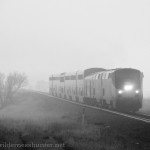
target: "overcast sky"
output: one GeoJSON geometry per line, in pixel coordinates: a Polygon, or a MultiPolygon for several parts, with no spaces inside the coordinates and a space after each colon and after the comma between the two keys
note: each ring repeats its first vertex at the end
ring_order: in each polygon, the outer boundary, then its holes
{"type": "Polygon", "coordinates": [[[144,72],[145,77],[144,80],[144,90],[150,90],[150,68],[149,64],[150,60],[150,0],[127,0],[123,1],[117,0],[12,0],[0,0],[0,71],[6,73],[13,71],[25,72],[28,76],[30,81],[43,80],[48,80],[48,75],[52,73],[66,72],[74,71],[91,67],[101,67],[105,68],[128,67],[139,69],[144,72]]]}

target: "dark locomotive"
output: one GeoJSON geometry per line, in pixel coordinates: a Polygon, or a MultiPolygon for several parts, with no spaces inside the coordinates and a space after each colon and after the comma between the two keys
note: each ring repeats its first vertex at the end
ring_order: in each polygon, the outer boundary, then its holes
{"type": "Polygon", "coordinates": [[[59,97],[78,102],[99,107],[103,107],[112,109],[130,111],[136,112],[137,111],[142,107],[143,91],[143,73],[136,69],[128,68],[123,68],[108,70],[101,68],[90,68],[85,70],[69,73],[63,73],[55,75],[51,75],[49,78],[49,93],[54,96],[59,97]]]}

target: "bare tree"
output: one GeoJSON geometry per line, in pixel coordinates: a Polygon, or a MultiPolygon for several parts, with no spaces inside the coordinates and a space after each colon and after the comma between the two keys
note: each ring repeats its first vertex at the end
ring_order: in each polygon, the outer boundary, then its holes
{"type": "Polygon", "coordinates": [[[22,73],[13,72],[15,73],[10,73],[6,79],[5,84],[5,95],[4,93],[5,97],[5,103],[6,101],[8,102],[12,102],[12,100],[13,96],[17,93],[16,92],[27,84],[27,78],[25,74],[24,73],[20,74],[22,73]]]}
{"type": "Polygon", "coordinates": [[[4,101],[4,92],[5,82],[4,84],[5,80],[5,75],[2,73],[0,73],[0,105],[2,105],[4,101]]]}

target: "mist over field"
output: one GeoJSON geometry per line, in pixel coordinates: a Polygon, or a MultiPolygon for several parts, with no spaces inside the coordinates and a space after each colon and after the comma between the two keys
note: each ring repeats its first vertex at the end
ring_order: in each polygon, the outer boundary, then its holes
{"type": "Polygon", "coordinates": [[[61,119],[61,111],[60,113],[56,111],[55,112],[54,106],[49,107],[49,109],[44,108],[41,99],[32,99],[34,98],[27,96],[29,97],[25,97],[21,98],[20,97],[15,99],[15,103],[14,104],[7,107],[1,110],[0,117],[2,119],[22,120],[29,121],[27,120],[37,121],[47,119],[49,119],[49,121],[56,121],[61,119]]]}
{"type": "MultiPolygon", "coordinates": [[[[123,149],[132,150],[150,149],[150,127],[148,122],[150,118],[150,87],[150,69],[149,65],[150,55],[150,0],[127,0],[123,1],[117,0],[26,0],[0,0],[0,149],[3,149],[2,143],[22,144],[22,145],[34,143],[46,143],[59,146],[61,147],[44,147],[44,150],[54,148],[61,150],[75,150],[82,149],[89,150],[93,149],[110,150],[119,150],[123,149]],[[106,69],[125,68],[131,68],[138,69],[144,74],[143,83],[143,95],[142,108],[136,113],[129,112],[129,116],[120,114],[110,113],[113,109],[109,109],[110,112],[91,108],[65,101],[60,100],[60,99],[32,91],[33,90],[49,93],[49,76],[52,74],[59,74],[65,72],[74,72],[88,68],[102,68],[106,69]]],[[[39,147],[33,148],[30,144],[30,147],[14,147],[15,150],[32,149],[36,150],[42,149],[39,147]]],[[[94,98],[91,102],[88,97],[84,102],[91,105],[91,103],[99,107],[100,102],[96,102],[94,98]]],[[[107,104],[103,97],[101,106],[107,107],[115,108],[113,103],[107,104]]],[[[135,89],[135,95],[141,94],[139,89],[135,89]]],[[[4,149],[10,150],[10,147],[5,147],[4,149]]],[[[106,91],[103,87],[103,96],[106,91]]],[[[118,94],[123,93],[121,88],[118,94]]],[[[71,96],[67,99],[74,99],[71,96]]],[[[134,85],[129,85],[132,89],[134,85]]],[[[137,105],[135,103],[134,112],[137,105]]],[[[69,88],[68,92],[72,93],[69,88]]],[[[92,92],[95,93],[94,87],[92,92]]],[[[62,87],[60,91],[64,91],[62,87]]]]}
{"type": "Polygon", "coordinates": [[[43,1],[39,0],[28,0],[24,1],[16,0],[10,1],[0,0],[0,53],[1,51],[0,60],[0,72],[8,73],[12,71],[17,71],[24,72],[28,75],[30,87],[35,88],[38,81],[41,80],[47,82],[50,74],[55,73],[68,72],[93,67],[100,67],[108,69],[122,67],[129,67],[139,69],[144,72],[144,95],[146,96],[150,95],[150,70],[148,64],[150,51],[150,31],[149,27],[150,23],[150,1],[146,0],[142,1],[138,0],[128,0],[124,1],[116,0],[113,1],[109,0],[104,1],[94,0],[78,0],[74,1],[66,0],[61,1],[59,0],[51,1],[47,0],[43,1]]]}
{"type": "Polygon", "coordinates": [[[150,53],[150,18],[150,1],[146,0],[142,1],[138,0],[128,0],[124,1],[116,0],[113,1],[109,0],[104,1],[96,0],[78,0],[74,1],[66,0],[45,1],[39,0],[28,0],[24,1],[16,0],[10,1],[0,0],[0,49],[0,72],[7,74],[14,71],[25,72],[28,78],[28,84],[27,88],[48,92],[48,81],[49,75],[54,73],[69,72],[80,70],[92,67],[98,67],[108,69],[124,67],[138,69],[144,73],[143,86],[143,91],[144,97],[143,104],[143,108],[147,110],[150,99],[150,70],[148,65],[150,53]]]}

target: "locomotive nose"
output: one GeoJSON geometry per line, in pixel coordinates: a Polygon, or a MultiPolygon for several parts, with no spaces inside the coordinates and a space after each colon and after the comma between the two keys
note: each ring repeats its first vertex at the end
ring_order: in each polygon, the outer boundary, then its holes
{"type": "Polygon", "coordinates": [[[140,90],[136,88],[135,89],[133,85],[126,85],[122,88],[124,89],[119,89],[118,92],[118,96],[121,97],[125,97],[123,98],[127,97],[125,98],[134,97],[140,94],[140,90]]]}

